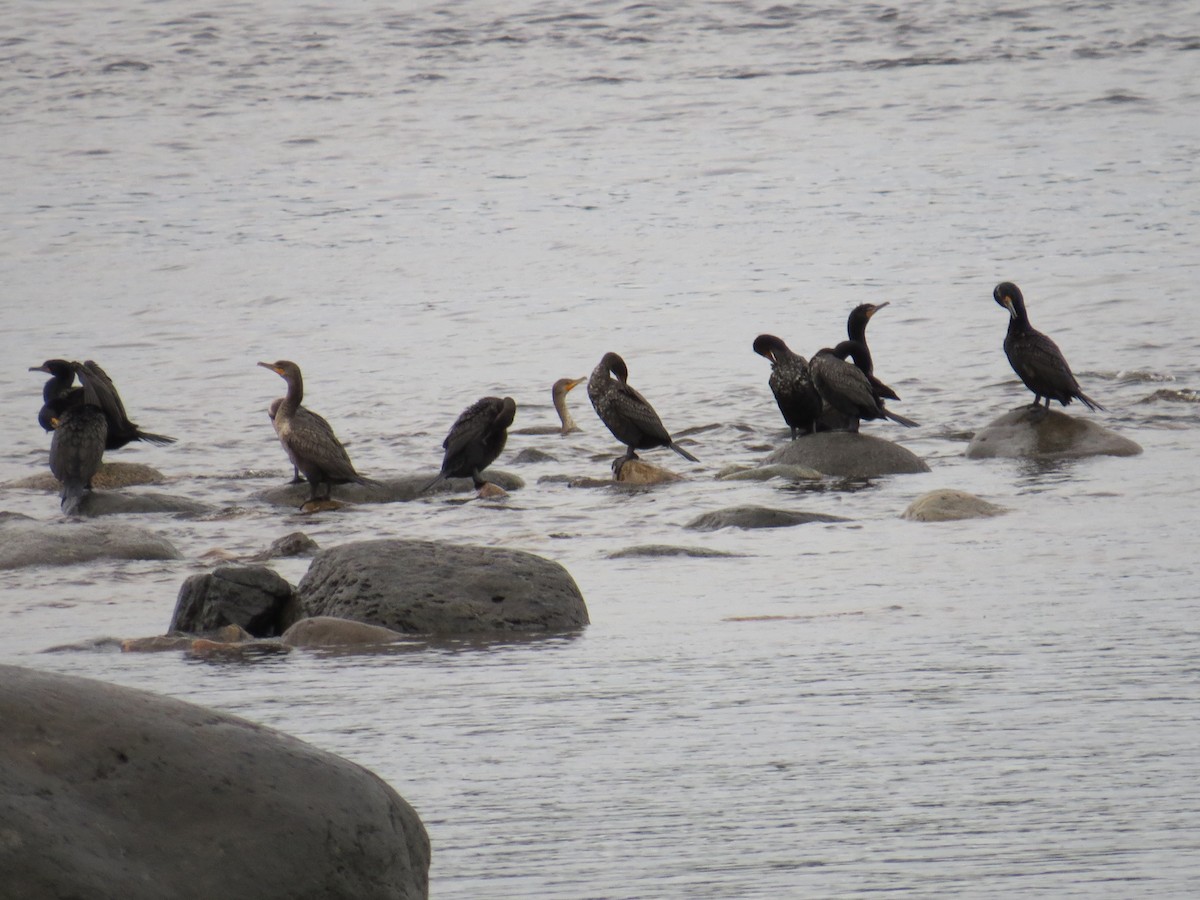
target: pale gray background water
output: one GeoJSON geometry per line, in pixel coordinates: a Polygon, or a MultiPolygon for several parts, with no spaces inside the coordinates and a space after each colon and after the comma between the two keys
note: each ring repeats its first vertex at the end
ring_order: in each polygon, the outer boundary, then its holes
{"type": "MultiPolygon", "coordinates": [[[[0,660],[156,689],[273,725],[371,767],[415,805],[432,835],[434,896],[484,898],[808,897],[865,895],[1192,896],[1200,889],[1197,526],[1197,155],[1200,150],[1200,16],[1193,3],[832,5],[751,3],[247,4],[13,2],[0,25],[2,354],[0,481],[42,471],[48,440],[35,423],[42,379],[25,371],[48,357],[95,358],[114,376],[134,419],[181,442],[111,454],[167,471],[170,491],[210,501],[223,512],[198,520],[146,517],[187,559],[0,573],[0,660]],[[247,554],[298,528],[325,545],[378,536],[419,536],[518,547],[561,561],[580,583],[594,624],[575,639],[342,658],[303,654],[243,666],[94,652],[40,653],[64,642],[162,632],[184,577],[208,569],[207,550],[247,554]],[[603,475],[617,449],[579,392],[571,403],[586,433],[571,439],[512,437],[509,454],[536,445],[560,461],[517,469],[529,485],[502,506],[423,501],[303,519],[253,499],[288,473],[264,411],[283,383],[253,363],[285,356],[303,365],[313,408],[329,417],[367,474],[433,470],[445,430],[463,405],[488,392],[515,396],[520,426],[549,421],[548,386],[558,376],[584,374],[612,348],[673,430],[716,424],[692,445],[702,464],[651,454],[691,480],[642,494],[568,488],[541,475],[603,475]],[[861,491],[711,481],[725,464],[753,462],[786,437],[751,339],[774,331],[806,355],[840,338],[850,307],[891,300],[870,328],[878,368],[921,429],[871,426],[930,460],[932,474],[882,480],[861,491]],[[962,458],[967,435],[1026,398],[1000,351],[1006,316],[989,295],[1002,278],[1024,286],[1034,323],[1054,336],[1105,413],[1082,412],[1140,441],[1144,456],[1045,466],[962,458]],[[680,526],[701,512],[746,503],[847,515],[851,524],[699,535],[680,526]],[[1002,519],[930,527],[897,519],[909,500],[936,486],[967,489],[1013,509],[1002,519]],[[738,552],[737,559],[608,559],[610,551],[654,542],[738,552]]],[[[6,490],[0,507],[54,519],[54,497],[6,490]]],[[[296,582],[307,562],[281,561],[279,571],[296,582]]]]}

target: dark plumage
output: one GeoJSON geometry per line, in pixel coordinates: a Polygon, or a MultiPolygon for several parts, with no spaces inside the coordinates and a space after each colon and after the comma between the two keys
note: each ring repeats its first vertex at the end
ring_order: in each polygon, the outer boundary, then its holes
{"type": "Polygon", "coordinates": [[[627,447],[626,454],[616,462],[617,472],[624,462],[637,457],[636,451],[666,446],[690,461],[698,462],[697,458],[675,443],[654,410],[645,398],[627,383],[628,369],[623,359],[615,352],[607,352],[588,379],[588,396],[598,416],[617,439],[627,447]]]}
{"type": "Polygon", "coordinates": [[[915,427],[916,423],[886,409],[875,395],[868,378],[858,365],[846,362],[846,358],[860,352],[861,345],[853,341],[842,341],[834,349],[824,348],[815,355],[810,363],[813,382],[824,401],[837,412],[850,417],[849,431],[858,432],[860,419],[871,420],[886,418],[908,427],[915,427]]]}
{"type": "Polygon", "coordinates": [[[455,421],[442,445],[445,450],[442,466],[438,476],[422,489],[422,493],[443,480],[453,477],[471,477],[475,488],[479,490],[487,483],[480,473],[497,458],[506,444],[508,428],[515,419],[516,405],[511,397],[499,398],[490,396],[479,399],[464,410],[455,421]]]}
{"type": "Polygon", "coordinates": [[[175,438],[143,431],[129,419],[116,387],[103,369],[91,359],[82,363],[56,359],[48,360],[38,367],[31,367],[30,371],[46,372],[52,376],[43,388],[43,405],[38,417],[40,425],[47,430],[51,419],[63,416],[67,410],[85,403],[99,407],[106,419],[107,433],[105,450],[116,450],[135,440],[162,445],[176,442],[175,438]],[[76,376],[80,380],[80,387],[72,386],[76,376]]]}
{"type": "Polygon", "coordinates": [[[321,485],[325,485],[324,498],[329,500],[332,485],[350,483],[368,484],[373,482],[356,472],[345,449],[337,438],[328,422],[324,418],[301,405],[303,398],[303,381],[300,369],[296,363],[284,359],[273,363],[259,362],[258,365],[273,371],[285,380],[288,386],[287,393],[275,409],[273,424],[282,446],[294,466],[310,483],[310,501],[319,499],[318,494],[321,485]]]}
{"type": "Polygon", "coordinates": [[[1053,340],[1031,326],[1021,290],[1014,283],[1004,282],[996,286],[993,292],[994,300],[1009,311],[1010,317],[1003,347],[1013,369],[1025,385],[1035,394],[1034,406],[1038,406],[1044,397],[1047,411],[1052,399],[1065,406],[1078,399],[1091,410],[1104,408],[1083,393],[1065,358],[1053,340]]]}
{"type": "Polygon", "coordinates": [[[61,416],[51,418],[52,435],[49,459],[50,470],[63,486],[60,494],[62,511],[68,515],[76,514],[85,498],[92,491],[92,480],[102,462],[108,427],[105,414],[99,407],[88,403],[79,403],[66,410],[61,416]]]}
{"type": "Polygon", "coordinates": [[[874,374],[873,360],[866,339],[866,330],[868,322],[879,310],[889,305],[889,301],[881,304],[861,304],[852,310],[847,321],[847,331],[849,340],[860,344],[859,352],[854,356],[855,364],[866,374],[877,399],[890,399],[900,401],[899,397],[892,388],[877,378],[874,374]]]}
{"type": "Polygon", "coordinates": [[[822,410],[822,399],[813,383],[808,362],[801,356],[791,351],[783,340],[773,335],[761,334],[753,342],[753,350],[771,362],[772,370],[768,383],[783,417],[790,428],[793,440],[800,434],[814,433],[822,410]]]}
{"type": "Polygon", "coordinates": [[[552,385],[552,404],[560,420],[560,426],[533,426],[514,430],[513,434],[536,435],[558,434],[565,435],[580,430],[572,417],[567,405],[567,394],[577,386],[585,382],[586,378],[573,379],[569,378],[560,378],[552,385]]]}

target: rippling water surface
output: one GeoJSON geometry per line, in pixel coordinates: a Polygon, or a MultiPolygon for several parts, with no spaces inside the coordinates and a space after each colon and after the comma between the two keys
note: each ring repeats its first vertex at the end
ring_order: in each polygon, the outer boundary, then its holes
{"type": "MultiPolygon", "coordinates": [[[[1194,896],[1200,888],[1198,569],[1196,230],[1200,213],[1200,19],[1189,2],[866,5],[695,3],[182,4],[18,3],[0,30],[3,365],[0,369],[0,481],[44,470],[47,439],[35,423],[41,380],[24,370],[48,357],[97,358],[114,377],[135,421],[181,441],[111,454],[163,469],[171,491],[213,504],[202,518],[135,517],[179,546],[184,559],[0,572],[0,659],[155,689],[273,725],[371,767],[415,805],[432,834],[434,896],[600,898],[912,895],[1194,896]],[[579,582],[594,622],[582,635],[529,643],[443,645],[368,657],[307,654],[241,665],[95,652],[41,653],[55,644],[162,632],[183,578],[211,567],[210,549],[246,556],[301,528],[323,545],[379,536],[425,536],[522,548],[562,562],[579,582]],[[611,348],[675,433],[692,429],[698,465],[650,453],[689,480],[643,493],[571,488],[543,476],[605,475],[617,448],[577,391],[571,402],[584,433],[569,438],[513,436],[501,462],[528,482],[504,504],[419,501],[302,518],[254,499],[288,472],[264,411],[283,383],[253,363],[291,357],[304,368],[310,406],[328,417],[368,475],[431,471],[456,412],[484,393],[514,395],[520,426],[552,421],[547,389],[557,377],[583,375],[611,348]],[[786,439],[752,337],[773,331],[806,355],[840,338],[850,307],[889,300],[870,328],[877,369],[922,428],[871,427],[928,459],[933,472],[856,485],[715,482],[722,467],[752,463],[786,439]],[[1144,456],[1043,465],[963,459],[966,438],[996,415],[1027,400],[1000,351],[1006,320],[990,289],[1007,278],[1023,286],[1035,325],[1054,335],[1103,413],[1087,414],[1141,442],[1144,456]],[[695,533],[681,526],[700,513],[742,503],[838,514],[850,522],[759,531],[695,533]],[[1005,518],[918,526],[897,516],[914,497],[937,486],[964,489],[1011,508],[1005,518]],[[609,558],[615,550],[654,542],[728,552],[721,558],[609,558]],[[534,445],[557,461],[516,467],[510,457],[534,445]]],[[[52,496],[6,489],[1,508],[53,520],[52,496]]],[[[295,583],[308,561],[281,560],[277,569],[295,583]]]]}

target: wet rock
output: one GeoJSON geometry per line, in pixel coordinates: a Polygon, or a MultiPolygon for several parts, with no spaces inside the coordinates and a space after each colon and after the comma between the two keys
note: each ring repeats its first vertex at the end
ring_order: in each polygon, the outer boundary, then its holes
{"type": "MultiPolygon", "coordinates": [[[[474,486],[471,478],[453,478],[437,483],[425,493],[421,492],[435,476],[435,472],[384,479],[366,485],[350,484],[333,486],[332,501],[338,505],[382,503],[404,502],[441,493],[474,492],[474,486]]],[[[309,487],[307,483],[295,484],[288,483],[266,489],[257,495],[259,499],[274,505],[299,509],[303,505],[308,506],[309,487]]],[[[516,475],[499,470],[489,468],[484,474],[489,481],[508,491],[518,490],[524,487],[524,481],[516,475]]]]}
{"type": "Polygon", "coordinates": [[[613,463],[614,480],[620,483],[630,485],[654,485],[682,481],[682,476],[663,468],[644,461],[640,459],[633,459],[622,462],[620,458],[613,463]]]}
{"type": "Polygon", "coordinates": [[[482,486],[479,490],[478,495],[479,499],[503,499],[509,496],[508,492],[501,487],[489,481],[482,486]]]}
{"type": "Polygon", "coordinates": [[[233,643],[202,638],[196,638],[185,649],[185,656],[192,659],[223,662],[244,662],[289,653],[293,649],[278,640],[255,640],[233,643]]]}
{"type": "MultiPolygon", "coordinates": [[[[195,634],[176,634],[170,634],[128,639],[119,642],[121,651],[131,653],[148,653],[190,649],[198,639],[195,634]]],[[[255,641],[255,637],[238,625],[227,625],[204,635],[202,639],[213,643],[232,644],[246,643],[255,641]]]]}
{"type": "Polygon", "coordinates": [[[815,522],[839,522],[848,520],[841,517],[826,514],[776,509],[750,505],[729,508],[703,514],[690,522],[684,527],[695,530],[716,530],[731,527],[747,529],[788,527],[815,522]]]}
{"type": "Polygon", "coordinates": [[[863,478],[897,474],[929,472],[928,465],[905,447],[879,437],[864,433],[836,432],[822,432],[804,436],[785,444],[767,457],[765,465],[799,465],[830,476],[863,478]]]}
{"type": "Polygon", "coordinates": [[[510,461],[514,464],[523,464],[553,462],[557,461],[557,457],[535,448],[524,448],[510,461]]]}
{"type": "Polygon", "coordinates": [[[916,521],[929,522],[949,521],[997,516],[1008,512],[1005,508],[968,493],[951,489],[938,489],[922,495],[914,500],[902,514],[902,518],[916,521]]]}
{"type": "Polygon", "coordinates": [[[93,491],[84,498],[79,507],[79,513],[88,517],[125,514],[152,513],[166,513],[190,515],[203,515],[212,512],[213,508],[201,502],[190,499],[158,493],[122,493],[99,491],[93,491]]]}
{"type": "MultiPolygon", "coordinates": [[[[143,464],[118,462],[102,462],[98,471],[93,480],[93,488],[98,491],[105,491],[139,485],[160,484],[167,480],[159,470],[143,464]]],[[[6,487],[48,491],[58,493],[61,489],[61,483],[48,471],[5,484],[6,487]]]]}
{"type": "Polygon", "coordinates": [[[517,550],[414,540],[378,540],[347,544],[319,552],[297,589],[300,607],[307,616],[333,616],[386,627],[407,634],[485,634],[511,632],[549,632],[578,629],[589,623],[586,606],[575,582],[563,567],[549,560],[517,550]]]}
{"type": "Polygon", "coordinates": [[[653,544],[625,548],[608,554],[609,559],[670,557],[683,556],[697,558],[720,558],[739,557],[739,554],[705,548],[688,547],[669,545],[653,544]]]}
{"type": "Polygon", "coordinates": [[[724,481],[764,481],[774,478],[790,481],[800,481],[819,480],[824,477],[821,472],[807,466],[786,464],[765,464],[756,467],[735,466],[729,467],[718,473],[717,480],[724,481]]]}
{"type": "Polygon", "coordinates": [[[1060,411],[1024,406],[1004,414],[976,433],[966,448],[965,455],[969,458],[1030,458],[1048,460],[1092,457],[1100,455],[1131,456],[1142,453],[1140,445],[1091,419],[1072,416],[1060,411]]]}
{"type": "Polygon", "coordinates": [[[327,616],[317,616],[300,620],[287,629],[281,639],[282,643],[292,647],[315,648],[383,645],[412,639],[409,636],[388,628],[355,621],[327,616]]]}
{"type": "Polygon", "coordinates": [[[428,897],[429,840],[417,813],[381,779],[355,764],[286,735],[227,714],[145,692],[85,679],[0,665],[0,713],[5,739],[0,745],[0,869],[5,897],[119,897],[123,900],[159,900],[164,897],[230,898],[385,897],[418,900],[428,897]]]}
{"type": "Polygon", "coordinates": [[[294,532],[277,539],[265,550],[251,557],[251,561],[264,561],[277,558],[288,558],[314,555],[320,548],[317,543],[302,532],[294,532]]]}
{"type": "Polygon", "coordinates": [[[92,561],[98,559],[127,559],[172,560],[181,558],[178,550],[167,540],[143,528],[118,522],[85,522],[69,520],[40,521],[22,516],[0,517],[0,570],[34,566],[65,565],[92,561]]]}
{"type": "Polygon", "coordinates": [[[262,566],[226,566],[207,574],[190,576],[181,586],[168,631],[205,635],[227,625],[236,625],[258,638],[279,636],[285,630],[284,619],[293,596],[293,587],[274,571],[262,566]]]}

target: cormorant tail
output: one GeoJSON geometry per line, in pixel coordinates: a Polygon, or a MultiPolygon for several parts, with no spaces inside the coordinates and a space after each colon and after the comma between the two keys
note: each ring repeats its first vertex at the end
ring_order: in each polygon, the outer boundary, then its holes
{"type": "Polygon", "coordinates": [[[884,408],[884,413],[887,418],[897,423],[906,427],[918,427],[919,423],[884,408]]]}
{"type": "Polygon", "coordinates": [[[64,515],[71,516],[81,515],[81,508],[86,497],[91,493],[91,489],[80,481],[73,479],[63,485],[60,507],[64,515]]]}
{"type": "Polygon", "coordinates": [[[169,436],[143,432],[139,430],[135,439],[157,445],[167,445],[177,442],[177,438],[169,436]]]}
{"type": "Polygon", "coordinates": [[[1076,396],[1081,402],[1091,410],[1104,410],[1103,406],[1093,400],[1082,392],[1078,392],[1076,396]]]}
{"type": "Polygon", "coordinates": [[[693,462],[699,462],[699,460],[684,448],[673,442],[672,441],[669,445],[674,451],[686,459],[693,462]]]}

